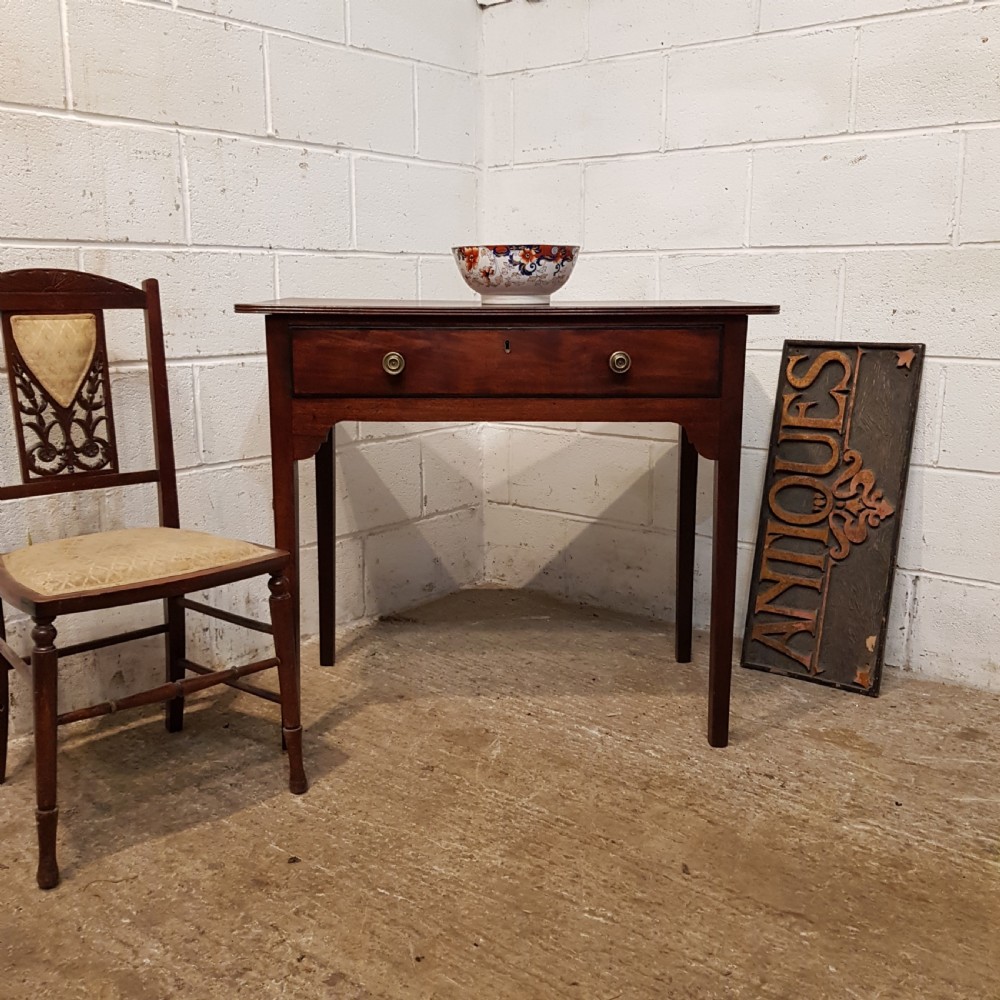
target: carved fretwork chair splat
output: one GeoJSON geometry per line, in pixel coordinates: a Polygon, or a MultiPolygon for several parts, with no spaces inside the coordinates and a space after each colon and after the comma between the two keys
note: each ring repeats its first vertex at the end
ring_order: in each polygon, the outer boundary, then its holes
{"type": "Polygon", "coordinates": [[[0,273],[0,321],[21,471],[21,484],[0,486],[0,501],[155,482],[160,516],[156,525],[74,536],[27,546],[0,555],[0,600],[29,615],[33,621],[31,654],[21,658],[8,643],[2,613],[0,623],[0,784],[6,775],[10,670],[30,670],[33,689],[39,855],[37,877],[40,888],[52,888],[60,882],[56,854],[56,757],[58,725],[164,701],[166,729],[172,733],[181,729],[186,695],[222,683],[281,704],[282,743],[287,749],[291,792],[307,790],[302,760],[298,665],[298,624],[286,577],[289,555],[285,551],[180,528],[165,356],[158,285],[152,278],[137,288],[104,277],[75,271],[34,269],[0,273]],[[105,310],[141,310],[145,321],[155,467],[144,471],[120,471],[104,324],[105,310]],[[165,684],[146,691],[60,714],[57,707],[59,659],[73,654],[160,634],[166,638],[165,684]],[[185,614],[188,609],[274,636],[275,657],[218,671],[186,657],[185,614]],[[55,620],[64,614],[113,608],[157,599],[164,601],[165,620],[162,624],[57,648],[55,620]],[[189,599],[187,594],[258,576],[269,577],[271,624],[260,623],[189,599]],[[280,695],[241,679],[272,667],[278,672],[280,695]]]}

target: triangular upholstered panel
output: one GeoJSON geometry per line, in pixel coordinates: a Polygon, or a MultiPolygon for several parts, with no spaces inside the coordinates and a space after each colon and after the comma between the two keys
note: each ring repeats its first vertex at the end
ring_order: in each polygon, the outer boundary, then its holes
{"type": "Polygon", "coordinates": [[[11,317],[12,336],[22,359],[34,378],[59,405],[66,408],[72,404],[92,364],[97,344],[97,323],[94,314],[72,315],[21,315],[11,317]]]}

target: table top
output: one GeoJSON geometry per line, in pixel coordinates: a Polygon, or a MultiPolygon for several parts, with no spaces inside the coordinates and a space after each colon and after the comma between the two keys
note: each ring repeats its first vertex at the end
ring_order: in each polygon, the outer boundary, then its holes
{"type": "Polygon", "coordinates": [[[480,315],[501,316],[521,315],[534,317],[567,318],[621,314],[630,311],[648,318],[680,316],[735,316],[775,314],[781,309],[778,305],[715,300],[695,301],[641,301],[561,302],[548,305],[482,305],[473,300],[458,301],[296,298],[283,298],[275,300],[234,305],[237,313],[300,315],[342,313],[356,315],[414,314],[427,317],[438,315],[453,315],[473,312],[480,315]]]}

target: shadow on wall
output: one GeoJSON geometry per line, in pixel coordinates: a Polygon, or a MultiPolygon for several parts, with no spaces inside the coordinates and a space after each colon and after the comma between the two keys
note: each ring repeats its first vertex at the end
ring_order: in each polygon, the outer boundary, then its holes
{"type": "MultiPolygon", "coordinates": [[[[551,472],[546,461],[521,464],[516,441],[512,441],[509,476],[512,485],[510,499],[488,493],[485,515],[487,550],[486,580],[507,586],[535,588],[566,599],[669,620],[675,607],[676,511],[678,450],[674,425],[649,424],[650,463],[598,510],[566,500],[566,491],[548,507],[534,498],[522,499],[517,483],[542,483],[551,472]]],[[[765,453],[744,449],[741,493],[736,618],[737,629],[742,632],[760,501],[765,453]]],[[[709,620],[714,462],[701,458],[698,465],[699,488],[696,520],[695,625],[706,626],[709,620]]],[[[769,418],[774,393],[748,375],[746,413],[750,415],[766,412],[769,418]]],[[[581,465],[591,456],[595,438],[568,437],[567,449],[577,451],[581,465]]],[[[566,462],[582,492],[600,473],[566,462]]],[[[532,432],[521,425],[512,434],[532,432]]]]}
{"type": "MultiPolygon", "coordinates": [[[[487,499],[485,531],[489,548],[485,579],[508,586],[534,588],[571,600],[671,620],[675,605],[676,502],[678,449],[675,443],[661,452],[654,450],[649,472],[638,477],[599,511],[582,513],[579,507],[563,502],[561,506],[519,505],[515,495],[508,500],[487,499]],[[641,521],[634,513],[651,497],[651,512],[641,521]]],[[[743,633],[760,514],[780,355],[776,352],[758,352],[757,363],[746,376],[742,465],[735,626],[737,636],[743,633]],[[758,374],[764,354],[773,359],[774,376],[758,374]]],[[[902,665],[908,662],[907,637],[915,602],[913,577],[906,570],[908,552],[917,553],[922,543],[924,477],[910,476],[900,560],[904,571],[896,574],[888,622],[885,664],[902,665]]],[[[699,459],[694,621],[697,627],[707,627],[710,619],[711,551],[714,463],[699,459]]],[[[546,477],[545,463],[519,465],[513,443],[509,479],[526,483],[546,477]]],[[[593,454],[589,447],[595,439],[568,438],[570,448],[579,448],[581,464],[593,454]]],[[[585,484],[589,473],[580,469],[573,480],[585,484]]],[[[649,425],[650,439],[660,425],[649,425]]]]}
{"type": "Polygon", "coordinates": [[[335,477],[338,530],[350,537],[357,566],[339,564],[338,586],[361,588],[363,599],[347,620],[391,613],[482,580],[481,451],[479,430],[472,425],[462,429],[422,432],[411,438],[350,442],[337,447],[335,477]]]}
{"type": "MultiPolygon", "coordinates": [[[[636,476],[610,503],[584,516],[571,498],[556,500],[546,507],[537,506],[545,497],[536,498],[530,505],[513,497],[511,503],[488,502],[484,519],[487,544],[486,580],[506,586],[537,589],[568,600],[667,619],[674,613],[674,588],[675,533],[660,516],[659,493],[667,482],[676,483],[677,442],[673,442],[651,467],[637,470],[636,476]]],[[[515,495],[518,483],[542,481],[552,472],[549,462],[520,463],[518,451],[512,446],[510,478],[515,495]]],[[[588,439],[570,439],[565,447],[571,453],[578,453],[581,464],[586,461],[588,439]]],[[[598,473],[579,468],[578,479],[581,490],[593,484],[599,488],[598,473]]]]}

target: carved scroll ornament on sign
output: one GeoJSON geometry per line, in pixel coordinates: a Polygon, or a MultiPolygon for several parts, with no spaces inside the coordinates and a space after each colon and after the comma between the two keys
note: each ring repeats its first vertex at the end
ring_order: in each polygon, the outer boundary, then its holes
{"type": "Polygon", "coordinates": [[[798,677],[872,695],[879,694],[887,621],[923,361],[924,345],[857,344],[785,342],[768,457],[742,655],[742,666],[798,677]]]}

